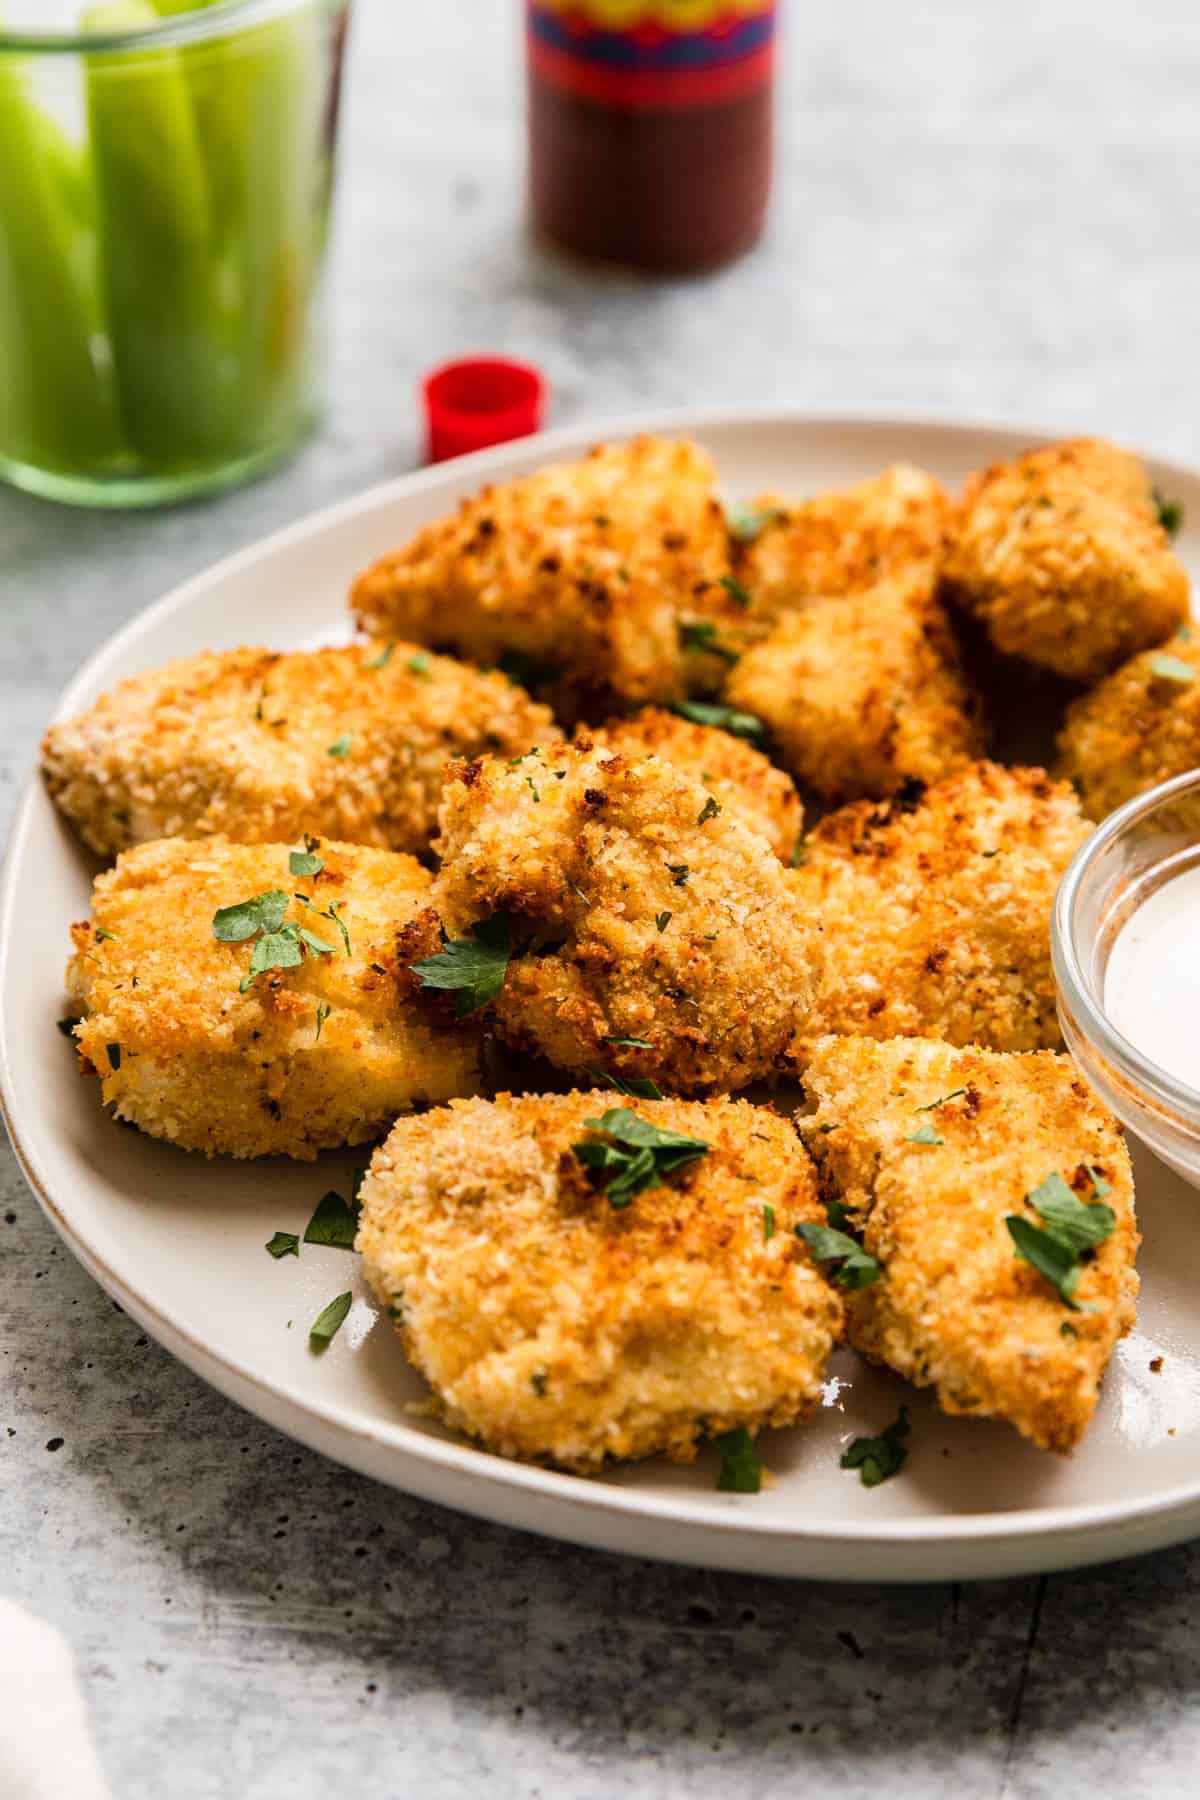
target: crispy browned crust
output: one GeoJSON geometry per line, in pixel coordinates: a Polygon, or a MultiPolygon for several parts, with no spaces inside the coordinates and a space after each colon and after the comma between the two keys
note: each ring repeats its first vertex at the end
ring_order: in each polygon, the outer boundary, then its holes
{"type": "Polygon", "coordinates": [[[608,1458],[636,1458],[663,1451],[677,1461],[691,1461],[703,1436],[740,1426],[787,1425],[809,1417],[818,1404],[823,1368],[842,1321],[841,1301],[814,1270],[793,1227],[822,1220],[811,1165],[789,1125],[769,1110],[740,1102],[628,1102],[641,1118],[710,1144],[710,1153],[615,1211],[570,1150],[615,1099],[611,1092],[461,1102],[400,1122],[375,1156],[363,1188],[359,1240],[367,1278],[394,1320],[408,1356],[434,1389],[443,1418],[502,1453],[592,1471],[608,1458]],[[774,1231],[768,1238],[763,1207],[772,1207],[774,1231]]]}
{"type": "Polygon", "coordinates": [[[1149,479],[1141,460],[1102,439],[1078,439],[1032,452],[976,474],[967,485],[942,569],[947,594],[983,622],[997,648],[1081,681],[1095,681],[1131,654],[1165,639],[1188,612],[1188,580],[1158,519],[1149,479]]]}
{"type": "Polygon", "coordinates": [[[1068,861],[1089,831],[1072,790],[1037,769],[1007,768],[980,761],[921,793],[919,788],[883,803],[858,802],[828,816],[809,837],[793,879],[804,910],[825,922],[825,955],[819,989],[807,1017],[800,1021],[795,1053],[802,1066],[816,1037],[829,1032],[885,1038],[922,1035],[1009,1051],[1054,1047],[1060,1042],[1049,943],[1049,923],[1055,889],[1068,861]]]}
{"type": "Polygon", "coordinates": [[[1058,743],[1061,773],[1076,784],[1087,816],[1099,820],[1128,800],[1171,777],[1200,766],[1200,641],[1177,635],[1157,649],[1135,656],[1070,706],[1058,743]],[[1155,671],[1164,655],[1196,672],[1191,682],[1155,671]]]}
{"type": "Polygon", "coordinates": [[[657,708],[646,708],[626,719],[610,719],[601,729],[582,728],[598,746],[606,746],[626,756],[658,755],[698,782],[749,828],[767,839],[781,859],[790,860],[803,820],[801,801],[791,778],[751,745],[721,729],[705,726],[657,708]]]}
{"type": "Polygon", "coordinates": [[[326,866],[313,878],[290,875],[288,846],[238,846],[223,840],[171,839],[129,850],[95,884],[92,919],[72,926],[74,953],[67,972],[68,991],[83,1017],[75,1032],[83,1070],[100,1078],[104,1103],[121,1119],[185,1149],[247,1157],[280,1153],[309,1160],[321,1149],[372,1139],[409,1105],[478,1091],[480,1036],[470,1022],[458,1025],[443,1004],[419,994],[408,965],[440,947],[439,922],[430,905],[431,875],[409,856],[324,841],[316,849],[326,866]],[[251,960],[251,943],[220,943],[213,935],[214,912],[274,888],[307,894],[314,906],[292,902],[288,915],[336,947],[331,955],[306,956],[299,968],[261,973],[248,993],[238,992],[251,960]],[[346,955],[337,922],[317,916],[335,902],[350,934],[351,954],[346,955]]]}
{"type": "Polygon", "coordinates": [[[494,1010],[497,1027],[508,1040],[574,1072],[597,1068],[651,1080],[682,1094],[735,1090],[775,1069],[786,1049],[797,1010],[803,1011],[813,987],[819,934],[806,919],[786,872],[768,844],[729,814],[698,784],[656,756],[637,760],[588,747],[586,739],[513,765],[493,760],[455,765],[442,806],[441,868],[433,901],[451,937],[497,912],[513,914],[518,938],[534,940],[536,951],[513,958],[494,1010]],[[649,1047],[613,1045],[612,1038],[642,1039],[649,1047]]]}
{"type": "Polygon", "coordinates": [[[377,644],[281,654],[251,647],[182,659],[120,683],[83,714],[48,729],[42,747],[44,777],[52,796],[94,850],[106,855],[157,837],[227,835],[240,842],[288,842],[308,833],[408,852],[425,851],[434,833],[445,762],[455,755],[517,752],[558,736],[551,713],[498,673],[487,674],[408,644],[377,644]],[[348,739],[345,755],[329,753],[348,739]]]}
{"type": "Polygon", "coordinates": [[[725,670],[721,657],[686,645],[687,623],[737,621],[741,610],[721,580],[730,571],[728,542],[712,461],[690,441],[640,437],[625,445],[598,445],[580,462],[555,465],[465,500],[453,516],[428,525],[410,543],[384,556],[355,582],[350,602],[362,626],[377,635],[411,637],[492,665],[514,654],[531,667],[565,719],[600,715],[610,705],[675,699],[694,688],[715,690],[725,670]]]}
{"type": "Polygon", "coordinates": [[[922,584],[909,575],[880,582],[867,590],[785,614],[762,644],[750,650],[731,671],[724,696],[731,704],[761,717],[770,729],[778,757],[797,778],[828,800],[888,796],[910,779],[934,781],[982,753],[986,746],[981,704],[966,681],[945,612],[932,594],[932,573],[922,584]]]}
{"type": "Polygon", "coordinates": [[[1138,1280],[1133,1266],[1138,1243],[1130,1162],[1118,1125],[1098,1103],[1067,1056],[1045,1052],[1014,1056],[958,1049],[926,1040],[825,1039],[815,1047],[805,1083],[819,1110],[800,1121],[803,1136],[819,1162],[823,1194],[849,1207],[866,1249],[884,1265],[884,1277],[848,1297],[849,1337],[856,1348],[923,1386],[932,1386],[944,1412],[1003,1418],[1039,1447],[1066,1453],[1080,1440],[1092,1416],[1102,1376],[1116,1342],[1134,1323],[1138,1280]],[[1102,1199],[1117,1213],[1117,1228],[1082,1269],[1075,1296],[1083,1310],[1072,1311],[1031,1263],[1016,1257],[1004,1217],[1015,1213],[1039,1223],[1024,1197],[1055,1171],[1087,1202],[1095,1196],[1092,1170],[1112,1188],[1102,1199]],[[931,1125],[940,1144],[911,1143],[922,1122],[931,1125]]]}
{"type": "Polygon", "coordinates": [[[751,504],[770,517],[758,535],[735,550],[735,572],[750,598],[746,626],[750,636],[761,636],[780,616],[818,599],[861,593],[882,581],[905,576],[926,581],[940,561],[950,502],[940,483],[913,465],[897,464],[869,480],[796,503],[768,493],[751,504]]]}

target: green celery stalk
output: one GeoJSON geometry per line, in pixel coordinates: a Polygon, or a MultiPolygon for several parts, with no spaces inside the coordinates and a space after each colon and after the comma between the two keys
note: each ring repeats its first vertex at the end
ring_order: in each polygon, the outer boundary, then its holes
{"type": "Polygon", "coordinates": [[[103,471],[121,463],[124,453],[104,339],[104,318],[95,274],[93,200],[86,162],[30,95],[24,72],[9,59],[0,58],[0,359],[0,452],[31,464],[69,471],[103,471]]]}
{"type": "MultiPolygon", "coordinates": [[[[89,130],[98,208],[101,265],[107,300],[116,381],[124,424],[133,447],[148,463],[167,468],[211,460],[226,452],[235,438],[236,372],[226,351],[232,311],[218,281],[212,193],[181,51],[171,46],[96,52],[86,58],[89,130]]],[[[111,0],[84,13],[85,26],[113,30],[158,23],[151,0],[111,0]]]]}

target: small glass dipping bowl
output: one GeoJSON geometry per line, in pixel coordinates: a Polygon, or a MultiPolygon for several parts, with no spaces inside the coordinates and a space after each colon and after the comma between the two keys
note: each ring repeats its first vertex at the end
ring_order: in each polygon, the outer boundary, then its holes
{"type": "MultiPolygon", "coordinates": [[[[1100,823],[1071,861],[1058,890],[1051,925],[1052,957],[1058,992],[1058,1011],[1066,1043],[1091,1086],[1119,1119],[1189,1183],[1200,1187],[1200,1092],[1154,1062],[1115,1027],[1105,1003],[1106,972],[1117,936],[1139,906],[1165,883],[1200,864],[1200,769],[1171,779],[1131,800],[1100,823]]],[[[1197,1035],[1197,1077],[1200,1081],[1200,1031],[1197,1035]]]]}

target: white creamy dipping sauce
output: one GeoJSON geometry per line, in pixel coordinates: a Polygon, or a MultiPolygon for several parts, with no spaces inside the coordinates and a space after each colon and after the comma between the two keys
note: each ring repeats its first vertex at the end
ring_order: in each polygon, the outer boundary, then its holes
{"type": "Polygon", "coordinates": [[[1191,1087],[1200,1086],[1200,868],[1196,866],[1167,880],[1138,905],[1116,936],[1104,974],[1104,1007],[1114,1027],[1148,1059],[1191,1087]]]}

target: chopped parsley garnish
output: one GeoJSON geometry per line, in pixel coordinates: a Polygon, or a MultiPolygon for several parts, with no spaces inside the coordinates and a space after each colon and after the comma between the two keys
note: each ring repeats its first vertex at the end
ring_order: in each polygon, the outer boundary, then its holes
{"type": "Polygon", "coordinates": [[[264,1245],[267,1252],[276,1260],[288,1255],[299,1257],[299,1239],[296,1234],[276,1231],[270,1240],[264,1245]]]}
{"type": "Polygon", "coordinates": [[[718,627],[711,621],[681,621],[678,630],[680,644],[685,649],[698,651],[717,656],[731,665],[739,662],[739,653],[720,642],[716,635],[718,627]]]}
{"type": "Polygon", "coordinates": [[[305,851],[290,851],[289,856],[289,871],[292,876],[300,878],[315,876],[325,868],[324,860],[306,849],[305,851]]]}
{"type": "Polygon", "coordinates": [[[324,1349],[338,1332],[350,1309],[353,1295],[348,1291],[339,1295],[322,1310],[310,1328],[309,1336],[310,1348],[318,1351],[324,1349]]]}
{"type": "Polygon", "coordinates": [[[769,1203],[764,1203],[762,1210],[763,1228],[763,1241],[770,1241],[776,1233],[776,1217],[774,1207],[769,1203]]]}
{"type": "Polygon", "coordinates": [[[648,1050],[653,1048],[652,1044],[646,1039],[630,1036],[607,1036],[602,1039],[603,1042],[619,1047],[628,1047],[648,1050]]]}
{"type": "Polygon", "coordinates": [[[697,825],[703,825],[708,819],[718,817],[723,810],[721,804],[717,802],[713,796],[709,795],[704,806],[697,819],[697,825]]]}
{"type": "Polygon", "coordinates": [[[876,1437],[856,1437],[841,1455],[839,1466],[844,1469],[858,1469],[863,1487],[874,1487],[898,1473],[906,1461],[908,1451],[902,1440],[909,1435],[911,1429],[905,1408],[901,1407],[897,1418],[876,1437]]]}
{"type": "Polygon", "coordinates": [[[1150,671],[1155,678],[1179,685],[1189,685],[1194,681],[1196,672],[1192,666],[1181,658],[1168,654],[1157,654],[1150,659],[1150,671]]]}
{"type": "Polygon", "coordinates": [[[939,1135],[929,1123],[923,1123],[916,1131],[908,1136],[906,1141],[915,1145],[938,1146],[944,1144],[945,1140],[939,1135]]]}
{"type": "Polygon", "coordinates": [[[723,730],[733,735],[760,745],[765,742],[767,734],[765,724],[758,716],[723,705],[693,700],[682,700],[673,705],[672,710],[678,715],[700,725],[723,730]]]}
{"type": "Polygon", "coordinates": [[[98,943],[105,941],[116,941],[116,934],[103,928],[95,928],[93,935],[94,941],[98,943]]]}
{"type": "Polygon", "coordinates": [[[727,524],[732,535],[741,542],[752,542],[769,523],[780,516],[779,509],[774,507],[758,508],[743,504],[730,508],[727,513],[727,524]]]}
{"type": "Polygon", "coordinates": [[[119,1043],[114,1042],[105,1045],[106,1056],[111,1068],[114,1072],[119,1070],[121,1066],[121,1047],[119,1043]]]}
{"type": "Polygon", "coordinates": [[[68,1016],[56,1021],[58,1031],[73,1042],[75,1028],[81,1021],[81,1016],[68,1016]]]}
{"type": "MultiPolygon", "coordinates": [[[[333,954],[335,946],[293,921],[283,920],[289,897],[283,890],[274,889],[229,907],[218,909],[213,918],[213,932],[218,941],[229,943],[243,942],[259,933],[253,946],[248,974],[239,985],[239,992],[246,992],[259,974],[272,970],[298,967],[302,962],[305,947],[314,956],[333,954]]],[[[332,907],[330,913],[321,916],[335,917],[332,907]]]]}
{"type": "Polygon", "coordinates": [[[425,652],[420,652],[409,658],[405,663],[405,667],[408,672],[418,678],[428,680],[430,676],[430,662],[429,657],[425,652]]]}
{"type": "Polygon", "coordinates": [[[720,578],[720,584],[733,598],[742,607],[749,608],[752,603],[750,594],[742,584],[733,576],[725,575],[720,578]]]}
{"type": "Polygon", "coordinates": [[[1022,1214],[1006,1215],[1005,1223],[1015,1246],[1015,1254],[1032,1264],[1054,1287],[1065,1304],[1073,1310],[1084,1310],[1073,1297],[1083,1265],[1116,1228],[1116,1213],[1101,1201],[1082,1203],[1057,1171],[1047,1176],[1025,1199],[1040,1214],[1044,1226],[1038,1227],[1022,1214]]]}
{"type": "Polygon", "coordinates": [[[829,1273],[835,1284],[850,1290],[857,1290],[870,1285],[883,1274],[882,1265],[848,1234],[832,1227],[806,1223],[795,1226],[796,1232],[808,1245],[815,1261],[840,1264],[829,1273]]]}
{"type": "Polygon", "coordinates": [[[609,1108],[597,1119],[585,1119],[585,1128],[598,1134],[595,1138],[582,1140],[571,1147],[575,1156],[598,1180],[614,1209],[625,1208],[639,1191],[662,1184],[668,1175],[708,1153],[709,1143],[660,1129],[626,1108],[609,1108]]]}
{"type": "Polygon", "coordinates": [[[332,1012],[332,1006],[328,1003],[318,1003],[316,1011],[316,1018],[315,1041],[319,1040],[323,1026],[332,1012]]]}
{"type": "Polygon", "coordinates": [[[1168,534],[1173,536],[1182,525],[1184,514],[1182,503],[1165,497],[1158,490],[1153,489],[1153,500],[1157,511],[1159,523],[1168,534]]]}
{"type": "Polygon", "coordinates": [[[352,733],[343,733],[328,747],[327,754],[331,757],[338,759],[343,759],[349,754],[353,741],[352,733]]]}
{"type": "Polygon", "coordinates": [[[1094,1193],[1097,1198],[1102,1198],[1112,1191],[1112,1186],[1095,1166],[1088,1165],[1088,1172],[1092,1179],[1094,1188],[1094,1193]]]}
{"type": "Polygon", "coordinates": [[[599,1068],[590,1068],[586,1071],[592,1079],[600,1085],[608,1087],[624,1096],[655,1100],[663,1099],[661,1091],[653,1080],[647,1078],[618,1076],[599,1068]]]}
{"type": "Polygon", "coordinates": [[[762,1465],[749,1432],[744,1426],[714,1436],[712,1442],[721,1459],[717,1483],[718,1492],[759,1493],[762,1485],[762,1465]]]}
{"type": "Polygon", "coordinates": [[[544,1397],[546,1392],[548,1373],[545,1369],[534,1371],[530,1378],[530,1385],[532,1390],[537,1397],[544,1397]]]}
{"type": "Polygon", "coordinates": [[[364,665],[367,670],[381,670],[387,667],[395,650],[395,643],[388,643],[376,658],[364,665]]]}
{"type": "Polygon", "coordinates": [[[277,932],[284,921],[289,896],[282,889],[273,889],[237,904],[216,910],[213,920],[213,934],[220,942],[240,942],[252,937],[260,930],[268,934],[277,932]]]}
{"type": "Polygon", "coordinates": [[[664,932],[672,917],[671,911],[663,911],[656,915],[656,926],[659,933],[664,932]]]}
{"type": "Polygon", "coordinates": [[[672,885],[679,886],[685,885],[688,880],[690,872],[689,865],[685,863],[675,864],[669,864],[665,865],[672,876],[672,885]]]}
{"type": "Polygon", "coordinates": [[[967,1091],[964,1087],[948,1093],[929,1103],[917,1107],[913,1110],[919,1113],[934,1110],[954,1099],[965,1095],[967,1091]]]}
{"type": "Polygon", "coordinates": [[[456,995],[456,1016],[463,1017],[495,999],[502,989],[511,953],[509,918],[507,914],[499,913],[475,924],[469,937],[448,941],[441,952],[412,965],[412,972],[424,988],[454,991],[456,995]]]}
{"type": "Polygon", "coordinates": [[[535,804],[540,804],[540,794],[532,778],[528,776],[524,779],[532,795],[535,804]]]}
{"type": "Polygon", "coordinates": [[[359,1209],[356,1204],[349,1204],[335,1191],[328,1191],[319,1202],[304,1231],[303,1241],[310,1244],[353,1250],[359,1209]]]}

